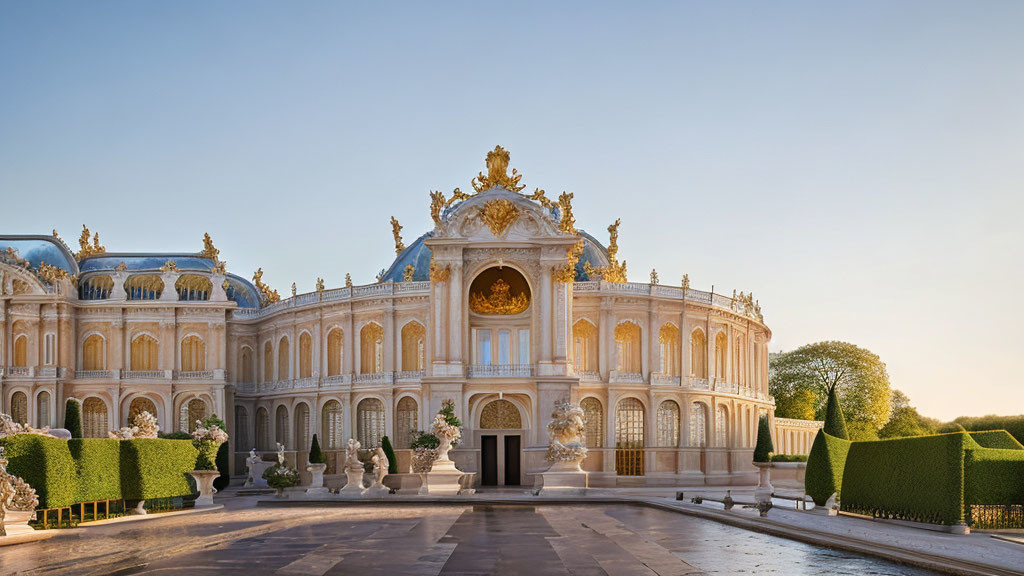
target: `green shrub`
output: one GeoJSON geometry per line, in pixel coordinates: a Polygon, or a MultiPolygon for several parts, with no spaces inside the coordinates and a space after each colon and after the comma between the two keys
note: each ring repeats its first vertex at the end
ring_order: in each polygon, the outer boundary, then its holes
{"type": "Polygon", "coordinates": [[[327,461],[320,447],[317,434],[313,434],[312,438],[311,447],[309,453],[309,463],[314,464],[323,464],[327,461]]]}
{"type": "Polygon", "coordinates": [[[70,431],[72,438],[83,438],[80,408],[78,401],[73,398],[68,398],[66,402],[66,408],[64,424],[64,428],[70,431]]]}
{"type": "Polygon", "coordinates": [[[842,481],[841,510],[881,517],[950,525],[964,522],[964,449],[981,448],[965,432],[865,442],[855,442],[850,446],[842,481]]]}
{"type": "Polygon", "coordinates": [[[158,434],[159,439],[178,440],[192,440],[192,436],[190,433],[182,431],[175,431],[177,432],[164,433],[162,432],[158,434]]]}
{"type": "Polygon", "coordinates": [[[266,480],[269,486],[280,491],[299,484],[300,479],[299,474],[296,469],[289,466],[285,466],[275,465],[265,470],[261,477],[266,480]]]}
{"type": "Polygon", "coordinates": [[[1010,433],[1005,430],[993,430],[991,431],[969,432],[972,439],[984,448],[1017,450],[1024,450],[1024,446],[1013,437],[1010,433]]]}
{"type": "Polygon", "coordinates": [[[122,498],[121,481],[119,440],[115,439],[89,438],[85,439],[74,439],[67,441],[69,452],[74,461],[76,470],[76,502],[86,502],[104,500],[117,500],[122,498]]]}
{"type": "Polygon", "coordinates": [[[815,438],[808,458],[805,473],[805,491],[814,501],[816,505],[823,506],[833,493],[840,495],[843,481],[844,470],[850,445],[849,441],[831,436],[820,429],[815,438]]]}
{"type": "Polygon", "coordinates": [[[398,474],[397,458],[389,438],[385,435],[382,439],[382,448],[389,462],[388,471],[389,474],[398,474]]]}
{"type": "Polygon", "coordinates": [[[4,446],[6,458],[10,461],[7,467],[9,473],[20,477],[35,489],[39,500],[39,508],[54,508],[68,506],[76,502],[76,466],[68,447],[68,441],[35,434],[20,434],[0,439],[0,445],[4,446]]]}
{"type": "Polygon", "coordinates": [[[830,391],[828,396],[826,408],[826,413],[824,421],[824,431],[831,436],[845,440],[849,440],[849,435],[843,413],[837,396],[835,386],[830,391]]]}
{"type": "Polygon", "coordinates": [[[192,442],[198,453],[193,469],[198,470],[216,470],[216,459],[219,448],[218,444],[212,440],[203,440],[198,442],[194,441],[192,442]]]}
{"type": "Polygon", "coordinates": [[[216,456],[216,469],[221,473],[213,482],[214,489],[222,490],[230,485],[230,472],[229,463],[230,453],[229,442],[223,442],[219,447],[216,456]]]}
{"type": "Polygon", "coordinates": [[[771,461],[771,454],[774,450],[770,429],[768,415],[763,415],[759,418],[755,449],[753,455],[753,462],[767,463],[771,461]]]}
{"type": "Polygon", "coordinates": [[[963,430],[974,431],[1005,430],[1015,438],[1019,443],[1024,444],[1024,415],[1008,416],[989,415],[980,417],[959,417],[950,424],[958,427],[963,430]]]}
{"type": "Polygon", "coordinates": [[[998,449],[980,448],[965,451],[964,460],[965,478],[964,503],[968,510],[971,505],[991,505],[1024,504],[1024,452],[1017,449],[998,449]]]}
{"type": "Polygon", "coordinates": [[[412,433],[413,438],[409,447],[415,450],[416,448],[437,449],[440,445],[440,441],[438,437],[432,433],[415,430],[412,433]]]}
{"type": "Polygon", "coordinates": [[[190,441],[153,439],[121,440],[121,482],[124,499],[137,500],[184,496],[192,493],[188,473],[193,470],[199,453],[190,441]]]}
{"type": "Polygon", "coordinates": [[[808,462],[808,456],[800,454],[773,454],[771,460],[773,462],[787,463],[792,462],[808,462]]]}

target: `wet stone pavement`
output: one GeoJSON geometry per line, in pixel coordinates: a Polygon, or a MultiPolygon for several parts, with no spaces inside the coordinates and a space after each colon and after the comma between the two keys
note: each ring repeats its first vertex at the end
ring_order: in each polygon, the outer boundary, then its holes
{"type": "Polygon", "coordinates": [[[221,576],[270,574],[293,575],[399,575],[554,574],[603,575],[770,574],[791,575],[833,574],[922,575],[930,572],[844,552],[830,550],[665,511],[625,505],[553,506],[489,505],[458,505],[454,506],[283,508],[250,508],[203,513],[72,530],[45,541],[0,549],[0,571],[4,574],[179,574],[221,576]]]}

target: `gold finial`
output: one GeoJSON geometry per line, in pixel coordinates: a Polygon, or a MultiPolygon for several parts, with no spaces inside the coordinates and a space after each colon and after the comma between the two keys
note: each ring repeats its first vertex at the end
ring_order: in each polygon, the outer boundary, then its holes
{"type": "Polygon", "coordinates": [[[325,290],[325,283],[323,278],[319,277],[318,276],[316,283],[316,290],[317,292],[321,292],[325,290]]]}
{"type": "Polygon", "coordinates": [[[681,286],[684,291],[689,289],[690,285],[690,281],[688,275],[689,274],[684,274],[682,278],[681,286]]]}
{"type": "Polygon", "coordinates": [[[429,276],[432,283],[440,283],[448,281],[450,274],[450,265],[447,264],[443,267],[439,265],[431,258],[429,272],[429,276]]]}
{"type": "Polygon", "coordinates": [[[98,232],[91,237],[92,242],[90,246],[90,231],[83,223],[83,230],[79,240],[80,250],[75,256],[76,260],[80,261],[88,257],[98,254],[105,253],[105,247],[100,245],[98,232]]]}
{"type": "Polygon", "coordinates": [[[503,198],[487,201],[480,210],[480,216],[483,221],[490,229],[492,233],[496,238],[500,238],[508,228],[519,217],[520,212],[516,206],[510,201],[503,198]]]}
{"type": "Polygon", "coordinates": [[[280,301],[280,294],[275,290],[270,289],[267,285],[262,282],[263,271],[261,267],[253,274],[253,282],[260,294],[261,304],[263,306],[280,301]]]}
{"type": "Polygon", "coordinates": [[[431,217],[435,224],[435,226],[440,226],[441,222],[441,212],[446,205],[446,201],[444,193],[440,191],[430,191],[430,197],[431,201],[430,208],[431,217]]]}
{"type": "Polygon", "coordinates": [[[659,282],[659,277],[656,269],[652,269],[650,276],[650,283],[653,285],[657,285],[659,282]]]}
{"type": "Polygon", "coordinates": [[[400,233],[403,227],[399,223],[396,218],[392,216],[390,220],[392,227],[393,234],[395,243],[395,249],[396,255],[401,253],[405,248],[400,233]]]}
{"type": "Polygon", "coordinates": [[[581,238],[566,254],[566,261],[565,265],[553,267],[553,279],[557,282],[566,283],[570,283],[574,282],[576,274],[576,266],[584,249],[584,242],[581,238]]]}
{"type": "Polygon", "coordinates": [[[621,219],[617,219],[614,223],[608,227],[610,238],[607,253],[608,251],[609,260],[614,263],[616,260],[618,248],[618,230],[621,223],[621,219]]]}
{"type": "Polygon", "coordinates": [[[346,273],[345,280],[345,286],[350,289],[353,285],[352,279],[350,273],[346,273]]]}
{"type": "Polygon", "coordinates": [[[204,246],[203,250],[199,254],[201,257],[210,259],[216,262],[218,261],[219,250],[215,248],[209,233],[204,233],[203,242],[204,246]]]}
{"type": "Polygon", "coordinates": [[[167,260],[163,266],[159,269],[163,272],[178,271],[178,269],[175,260],[167,260]]]}
{"type": "Polygon", "coordinates": [[[627,269],[625,260],[620,263],[617,261],[618,243],[618,230],[622,220],[618,219],[607,228],[610,236],[607,252],[609,260],[609,266],[603,267],[592,267],[589,262],[585,263],[584,268],[585,273],[592,279],[596,278],[615,283],[625,283],[627,280],[627,269]]]}
{"type": "Polygon", "coordinates": [[[294,297],[297,295],[297,286],[295,282],[294,281],[291,285],[291,296],[294,297]]]}
{"type": "Polygon", "coordinates": [[[509,152],[499,145],[485,157],[489,175],[484,176],[482,172],[472,180],[472,185],[478,194],[494,187],[500,187],[510,191],[517,192],[521,191],[526,186],[518,184],[522,176],[514,168],[511,175],[506,174],[510,157],[509,152]]]}
{"type": "Polygon", "coordinates": [[[576,234],[575,223],[575,219],[573,214],[571,202],[573,198],[573,193],[569,193],[563,192],[559,197],[558,202],[561,216],[559,224],[559,228],[562,232],[576,234]]]}
{"type": "Polygon", "coordinates": [[[413,281],[415,270],[414,266],[410,264],[405,267],[403,277],[403,282],[409,282],[413,281]]]}

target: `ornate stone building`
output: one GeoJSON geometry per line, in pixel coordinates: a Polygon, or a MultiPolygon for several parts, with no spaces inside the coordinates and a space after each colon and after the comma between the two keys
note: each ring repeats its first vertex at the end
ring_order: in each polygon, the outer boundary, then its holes
{"type": "MultiPolygon", "coordinates": [[[[227,420],[238,467],[250,447],[269,452],[280,441],[302,465],[314,432],[327,452],[339,451],[349,436],[372,448],[387,434],[399,451],[409,446],[414,430],[426,429],[445,399],[453,399],[464,425],[463,442],[452,454],[462,470],[476,471],[482,484],[520,484],[545,467],[546,429],[554,401],[565,398],[582,403],[590,452],[585,463],[595,485],[751,482],[755,473],[750,463],[760,413],[772,415],[774,404],[768,393],[768,342],[772,336],[752,295],[727,296],[691,289],[687,277],[674,284],[626,282],[626,263],[618,259],[618,221],[608,227],[608,246],[575,226],[571,193],[549,199],[542,189],[524,195],[518,172],[508,170],[508,153],[499,147],[487,155],[488,172],[473,179],[473,192],[431,193],[430,210],[435,227],[405,247],[399,222],[392,217],[397,259],[371,284],[317,290],[283,299],[262,282],[262,269],[249,281],[230,273],[207,235],[201,253],[109,253],[85,228],[75,254],[54,236],[0,236],[2,410],[33,426],[61,426],[66,397],[80,399],[86,436],[103,436],[142,409],[156,414],[163,430],[188,430],[197,419],[216,412],[227,420]]],[[[788,423],[782,440],[788,452],[805,451],[817,424],[788,423]]]]}

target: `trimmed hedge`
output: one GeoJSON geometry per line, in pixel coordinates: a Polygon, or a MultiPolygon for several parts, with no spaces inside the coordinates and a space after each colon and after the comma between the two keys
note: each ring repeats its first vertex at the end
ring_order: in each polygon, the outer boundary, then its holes
{"type": "Polygon", "coordinates": [[[68,430],[71,434],[72,438],[82,438],[83,436],[81,419],[80,406],[78,401],[73,398],[68,398],[66,402],[64,428],[68,430]]]}
{"type": "Polygon", "coordinates": [[[388,471],[389,474],[397,474],[398,472],[397,458],[389,438],[387,435],[383,436],[381,446],[389,462],[388,471]]]}
{"type": "Polygon", "coordinates": [[[964,523],[964,450],[981,448],[966,432],[852,443],[849,450],[842,482],[841,510],[881,517],[949,525],[964,523]]]}
{"type": "Polygon", "coordinates": [[[805,472],[805,491],[814,501],[817,506],[824,506],[833,493],[840,495],[843,481],[844,470],[851,442],[828,435],[824,430],[819,430],[815,438],[810,452],[807,459],[807,466],[805,472]]]}
{"type": "Polygon", "coordinates": [[[964,503],[968,510],[971,505],[993,505],[1024,504],[1024,452],[1017,449],[998,449],[981,448],[966,451],[964,457],[965,478],[964,495],[964,503]]]}
{"type": "Polygon", "coordinates": [[[782,463],[795,462],[807,462],[809,456],[801,454],[773,454],[770,462],[778,462],[782,463]]]}
{"type": "Polygon", "coordinates": [[[827,400],[825,417],[824,422],[824,431],[833,437],[845,440],[849,440],[849,435],[844,415],[836,392],[836,388],[832,387],[829,392],[827,400]]]}
{"type": "Polygon", "coordinates": [[[753,462],[758,463],[763,463],[770,462],[772,453],[774,452],[774,448],[771,436],[769,423],[767,415],[763,415],[759,418],[755,449],[753,455],[753,462]]]}
{"type": "Polygon", "coordinates": [[[71,439],[67,443],[70,454],[74,461],[77,476],[75,502],[84,502],[121,499],[121,470],[119,439],[108,439],[91,438],[87,439],[71,439]]]}
{"type": "Polygon", "coordinates": [[[191,495],[192,491],[188,473],[194,469],[198,453],[190,441],[179,440],[145,439],[122,440],[120,444],[121,466],[121,482],[124,499],[140,500],[191,495]]]}
{"type": "Polygon", "coordinates": [[[995,430],[991,431],[969,432],[972,439],[984,448],[1018,450],[1024,450],[1024,446],[1019,442],[1008,432],[1004,430],[995,430]]]}
{"type": "Polygon", "coordinates": [[[229,442],[223,442],[219,447],[215,461],[216,467],[220,474],[213,482],[214,488],[219,491],[227,488],[230,484],[229,461],[230,453],[229,442]]]}
{"type": "Polygon", "coordinates": [[[39,499],[39,508],[66,507],[76,502],[76,466],[68,447],[68,441],[35,434],[20,434],[0,439],[0,445],[4,446],[9,463],[7,467],[8,472],[23,479],[34,488],[39,499]]]}

